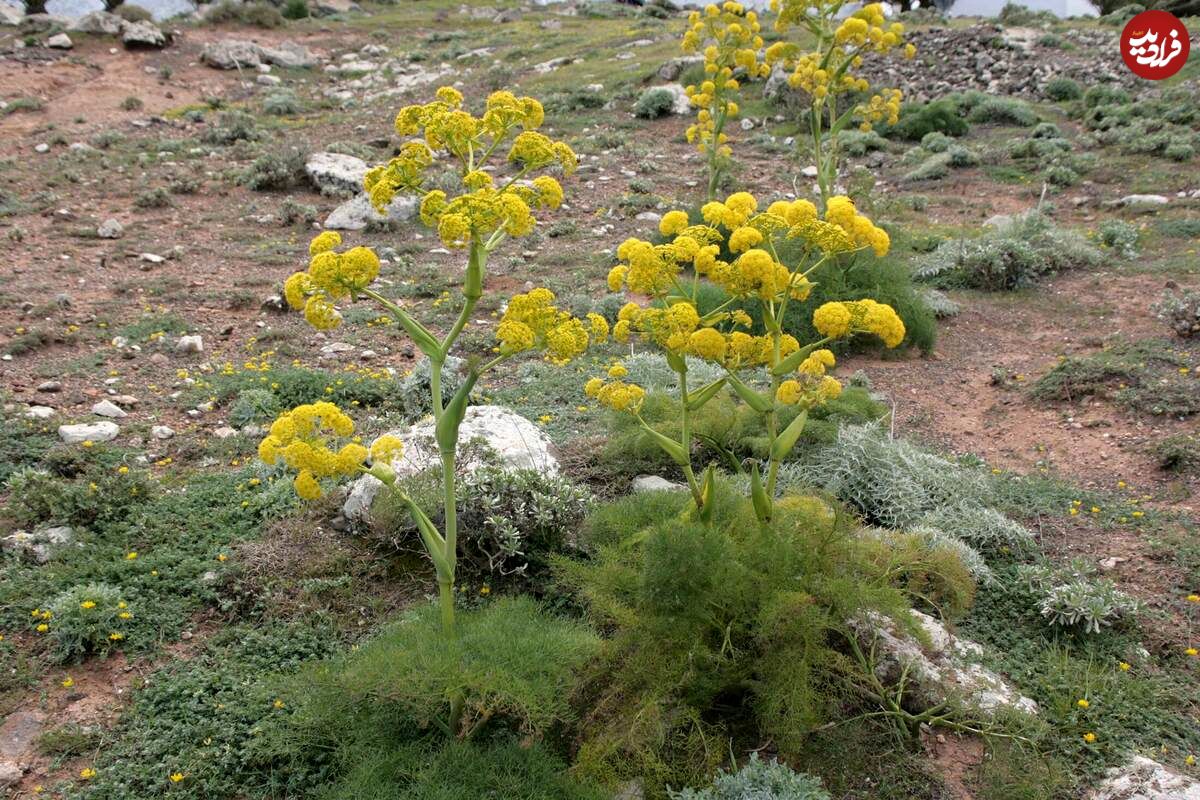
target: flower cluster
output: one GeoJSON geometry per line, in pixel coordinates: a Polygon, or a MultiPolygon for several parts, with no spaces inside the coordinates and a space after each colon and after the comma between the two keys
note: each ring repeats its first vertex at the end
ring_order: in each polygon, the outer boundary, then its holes
{"type": "Polygon", "coordinates": [[[825,303],[814,311],[813,325],[822,335],[836,339],[860,332],[870,333],[879,337],[887,347],[894,348],[904,340],[906,326],[891,306],[866,299],[858,301],[825,303]]]}
{"type": "Polygon", "coordinates": [[[696,144],[700,152],[726,158],[732,154],[722,130],[726,121],[737,117],[739,110],[735,99],[741,85],[734,75],[737,69],[747,79],[768,76],[771,67],[758,60],[758,52],[764,43],[759,33],[761,26],[754,11],[748,11],[738,2],[725,2],[721,6],[708,5],[703,12],[693,11],[689,18],[689,27],[683,39],[682,48],[685,53],[703,52],[705,79],[700,85],[690,85],[685,89],[692,105],[698,108],[697,122],[687,129],[687,140],[696,144]]]}
{"type": "Polygon", "coordinates": [[[522,236],[531,232],[535,224],[533,209],[559,207],[564,194],[557,180],[545,174],[528,181],[522,180],[527,174],[558,166],[566,176],[575,170],[578,158],[568,145],[537,132],[544,119],[544,109],[536,99],[498,90],[487,98],[484,113],[478,118],[463,109],[463,95],[451,87],[440,87],[433,102],[401,108],[394,127],[401,136],[421,135],[403,144],[399,152],[389,163],[367,171],[363,183],[373,205],[382,213],[398,193],[421,194],[420,217],[423,223],[436,230],[446,247],[465,248],[473,241],[484,242],[497,235],[522,236]],[[427,190],[424,179],[442,151],[457,159],[464,193],[449,198],[444,190],[427,190]],[[489,157],[511,138],[506,160],[515,165],[517,173],[501,185],[484,167],[489,157]]]}
{"type": "MultiPolygon", "coordinates": [[[[369,455],[383,455],[369,450],[356,440],[349,441],[334,451],[337,440],[353,436],[354,422],[332,402],[318,402],[299,406],[279,416],[271,426],[269,433],[258,445],[258,455],[264,463],[271,465],[281,462],[297,473],[294,482],[295,491],[302,499],[317,499],[323,494],[318,479],[336,476],[357,474],[369,455]]],[[[397,442],[390,441],[381,447],[388,456],[394,456],[397,442]]],[[[380,447],[378,440],[374,446],[380,447]]]]}
{"type": "Polygon", "coordinates": [[[341,316],[334,304],[336,300],[354,296],[368,287],[379,274],[380,260],[370,248],[359,246],[340,254],[334,250],[343,242],[339,233],[332,231],[325,231],[314,238],[309,245],[310,263],[307,271],[294,273],[284,283],[284,297],[292,308],[303,311],[307,322],[319,331],[336,328],[341,322],[341,316]]]}
{"type": "Polygon", "coordinates": [[[590,344],[601,344],[608,339],[609,327],[604,317],[590,312],[585,319],[577,318],[553,305],[556,296],[547,288],[536,288],[527,293],[514,295],[510,300],[497,327],[498,352],[503,356],[536,349],[544,350],[549,361],[558,364],[563,364],[583,353],[590,344]]]}
{"type": "Polygon", "coordinates": [[[781,382],[776,390],[776,400],[783,405],[797,405],[803,408],[809,408],[820,405],[831,399],[835,399],[841,394],[842,386],[838,380],[826,374],[827,369],[834,367],[836,363],[833,353],[827,349],[818,349],[807,356],[797,368],[795,376],[781,382]]]}
{"type": "Polygon", "coordinates": [[[606,371],[606,377],[593,377],[586,382],[584,388],[585,394],[607,407],[617,411],[635,414],[639,412],[646,394],[645,389],[636,384],[628,383],[623,380],[629,373],[622,364],[615,364],[606,371]]]}
{"type": "MultiPolygon", "coordinates": [[[[827,49],[804,52],[794,43],[780,40],[768,48],[764,57],[769,65],[779,64],[791,71],[788,84],[811,95],[814,106],[821,106],[830,96],[849,93],[864,94],[870,90],[869,82],[854,72],[862,66],[864,53],[885,54],[902,46],[906,59],[915,56],[915,46],[904,43],[904,25],[898,22],[887,25],[882,4],[869,4],[838,23],[830,5],[816,0],[772,0],[771,7],[777,13],[776,30],[782,32],[796,26],[813,33],[820,41],[832,43],[827,49]]],[[[868,131],[872,123],[887,119],[893,125],[898,119],[901,95],[898,90],[886,89],[875,94],[869,100],[854,107],[854,115],[868,131]]]]}

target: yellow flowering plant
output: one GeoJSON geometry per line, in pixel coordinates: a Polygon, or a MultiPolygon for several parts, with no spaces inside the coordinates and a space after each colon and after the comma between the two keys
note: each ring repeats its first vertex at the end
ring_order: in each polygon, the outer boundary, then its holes
{"type": "Polygon", "coordinates": [[[686,92],[692,105],[698,109],[696,122],[687,129],[686,137],[705,156],[708,175],[706,199],[713,200],[732,153],[724,128],[727,122],[738,117],[740,82],[734,73],[738,69],[743,80],[768,76],[771,67],[757,57],[763,45],[757,13],[736,2],[726,2],[720,5],[709,5],[702,11],[691,11],[682,44],[684,53],[703,53],[705,78],[701,84],[686,86],[686,92]]]}
{"type": "Polygon", "coordinates": [[[809,200],[777,201],[760,212],[756,198],[745,191],[702,206],[700,223],[692,224],[686,212],[676,210],[663,215],[659,232],[667,240],[660,244],[630,238],[617,249],[619,263],[608,273],[608,288],[650,298],[650,304],[626,303],[611,333],[621,343],[636,337],[661,349],[679,381],[680,439],[670,438],[651,427],[640,416],[645,389],[623,379],[629,374],[620,363],[586,382],[585,393],[610,409],[631,414],[683,471],[702,520],[711,516],[712,467],[700,481],[691,466],[690,417],[727,386],[764,419],[770,445],[765,486],[757,465],[751,469],[752,500],[761,521],[771,520],[778,469],[801,435],[808,410],[840,395],[842,385],[827,372],[835,365],[834,353],[822,346],[858,333],[874,334],[890,349],[902,343],[905,333],[904,323],[890,306],[867,300],[825,303],[814,312],[813,325],[823,338],[804,345],[782,328],[789,302],[806,300],[812,288],[808,274],[827,261],[864,248],[885,255],[890,245],[887,234],[862,215],[845,196],[830,197],[823,217],[809,200]],[[687,356],[694,356],[724,368],[724,375],[701,387],[689,387],[687,356]],[[697,303],[702,278],[722,288],[730,299],[701,316],[697,303]],[[756,297],[761,308],[760,335],[751,334],[756,321],[734,303],[756,297]],[[799,407],[799,412],[785,427],[780,424],[780,411],[787,406],[799,407]],[[770,391],[755,388],[754,371],[770,391]],[[785,263],[780,252],[800,254],[785,263]]]}
{"type": "MultiPolygon", "coordinates": [[[[488,255],[508,238],[528,235],[536,226],[535,210],[559,208],[564,193],[551,168],[569,176],[578,164],[571,147],[537,132],[545,116],[538,100],[498,90],[489,96],[479,117],[466,111],[462,94],[452,87],[441,87],[432,102],[401,108],[394,123],[398,135],[409,137],[392,160],[367,172],[363,183],[373,205],[382,212],[399,194],[420,195],[420,221],[434,230],[447,248],[467,251],[461,290],[461,308],[451,328],[440,336],[372,287],[382,264],[371,248],[360,246],[341,251],[341,235],[327,230],[311,240],[309,268],[286,279],[285,300],[319,330],[333,329],[343,321],[338,304],[366,300],[380,304],[430,361],[430,395],[443,479],[443,523],[441,528],[398,486],[391,464],[402,453],[402,441],[386,435],[367,447],[354,437],[354,422],[332,402],[301,405],[278,417],[259,446],[259,458],[295,473],[294,486],[300,498],[315,499],[322,495],[322,480],[368,473],[397,493],[415,521],[424,546],[436,570],[443,629],[448,636],[455,636],[454,585],[457,561],[456,454],[459,430],[472,390],[481,375],[520,353],[541,352],[551,363],[564,364],[608,337],[608,323],[597,313],[578,318],[556,307],[553,292],[541,287],[511,297],[498,323],[493,359],[474,364],[452,397],[443,397],[442,368],[483,295],[488,255]],[[426,185],[434,165],[455,169],[463,189],[456,197],[426,185]]],[[[462,696],[451,698],[449,730],[457,732],[462,712],[462,696]]]]}
{"type": "Polygon", "coordinates": [[[792,88],[801,90],[809,96],[809,137],[823,203],[833,196],[838,162],[838,136],[854,121],[862,131],[870,131],[873,124],[882,121],[895,125],[900,113],[901,92],[893,88],[875,89],[868,99],[843,105],[840,101],[850,95],[861,98],[873,89],[859,72],[865,58],[900,51],[906,59],[915,56],[915,46],[905,42],[903,23],[887,23],[882,3],[871,3],[843,19],[839,18],[847,0],[771,0],[770,8],[776,15],[774,27],[777,32],[802,31],[815,41],[810,50],[792,41],[779,41],[767,48],[764,57],[768,66],[780,65],[791,73],[787,81],[792,88]]]}

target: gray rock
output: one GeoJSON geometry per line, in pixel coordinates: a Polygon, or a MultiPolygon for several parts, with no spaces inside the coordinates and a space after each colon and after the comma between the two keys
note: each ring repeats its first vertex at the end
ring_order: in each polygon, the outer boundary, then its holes
{"type": "Polygon", "coordinates": [[[867,619],[852,620],[851,625],[857,632],[862,646],[874,650],[876,659],[875,674],[886,685],[896,685],[904,674],[907,683],[904,697],[906,706],[917,712],[942,704],[952,697],[981,712],[990,712],[1003,708],[1034,714],[1038,712],[1037,702],[1021,695],[999,675],[979,664],[984,652],[979,644],[957,637],[931,616],[912,609],[911,614],[929,641],[928,647],[911,637],[891,620],[874,615],[867,619]]]}
{"type": "Polygon", "coordinates": [[[31,557],[39,564],[49,563],[55,549],[70,544],[75,540],[74,530],[68,526],[57,526],[37,530],[31,534],[24,531],[18,531],[0,539],[0,549],[7,552],[31,557]]]}
{"type": "Polygon", "coordinates": [[[264,86],[272,87],[281,85],[282,79],[276,76],[268,74],[258,74],[255,79],[257,84],[264,86]]]}
{"type": "Polygon", "coordinates": [[[95,403],[92,407],[92,413],[101,416],[117,419],[126,417],[127,413],[113,402],[106,399],[95,403]]]}
{"type": "Polygon", "coordinates": [[[23,18],[23,12],[18,8],[4,3],[0,3],[0,25],[5,26],[19,26],[23,18]]]}
{"type": "Polygon", "coordinates": [[[262,61],[277,66],[288,68],[313,68],[318,62],[317,57],[305,47],[297,43],[285,41],[272,48],[262,48],[262,61]]]}
{"type": "Polygon", "coordinates": [[[176,353],[202,353],[204,349],[202,337],[197,334],[181,336],[176,342],[175,349],[176,353]]]}
{"type": "Polygon", "coordinates": [[[363,179],[369,167],[363,159],[339,153],[317,152],[309,156],[305,165],[306,173],[314,186],[324,194],[353,194],[361,192],[363,188],[363,179]]]}
{"type": "Polygon", "coordinates": [[[113,440],[119,435],[120,429],[116,423],[107,420],[98,422],[63,425],[58,428],[58,434],[65,443],[72,444],[81,443],[85,441],[100,442],[105,442],[113,440]]]}
{"type": "Polygon", "coordinates": [[[1126,207],[1143,208],[1152,208],[1168,204],[1169,200],[1166,196],[1154,194],[1131,194],[1123,197],[1119,200],[1119,204],[1126,207]]]}
{"type": "MultiPolygon", "coordinates": [[[[492,405],[468,406],[459,433],[459,467],[468,474],[486,463],[481,452],[492,451],[495,462],[509,469],[535,469],[547,474],[558,474],[558,461],[552,454],[552,443],[536,424],[507,408],[492,405]],[[483,447],[469,447],[469,443],[477,443],[483,447]]],[[[408,428],[389,432],[405,444],[403,455],[391,464],[397,475],[406,476],[416,474],[440,463],[432,421],[422,421],[408,428]]],[[[375,478],[366,474],[355,482],[343,506],[343,515],[350,520],[364,520],[382,483],[375,478]]]]}
{"type": "Polygon", "coordinates": [[[43,154],[49,152],[51,146],[47,143],[39,143],[34,146],[35,153],[43,154]]]}
{"type": "Polygon", "coordinates": [[[19,762],[23,760],[31,760],[37,753],[37,741],[43,732],[46,715],[40,710],[18,710],[8,715],[0,726],[0,757],[8,761],[19,762]]]}
{"type": "Polygon", "coordinates": [[[416,198],[404,195],[398,195],[389,206],[386,214],[379,214],[371,204],[368,195],[362,193],[336,208],[325,221],[324,228],[334,230],[362,230],[372,223],[407,221],[417,214],[418,202],[416,198]]]}
{"type": "Polygon", "coordinates": [[[160,440],[165,440],[174,436],[175,432],[172,428],[162,425],[156,425],[151,427],[150,434],[152,438],[160,440]]]}
{"type": "Polygon", "coordinates": [[[48,380],[39,384],[36,388],[36,392],[49,393],[54,393],[62,391],[62,383],[54,380],[48,380]]]}
{"type": "Polygon", "coordinates": [[[223,426],[213,430],[213,437],[220,439],[225,439],[237,434],[237,432],[234,428],[227,426],[223,426]]]}
{"type": "Polygon", "coordinates": [[[688,487],[678,484],[655,475],[641,475],[634,478],[632,485],[632,491],[635,493],[643,493],[657,491],[672,491],[687,490],[688,487]]]}
{"type": "Polygon", "coordinates": [[[227,39],[207,44],[203,49],[200,58],[201,62],[218,69],[227,70],[248,67],[255,67],[263,62],[263,48],[256,44],[245,40],[227,39]]]}
{"type": "Polygon", "coordinates": [[[97,237],[105,239],[118,239],[122,237],[124,229],[122,224],[116,219],[108,218],[97,227],[97,237]]]}
{"type": "Polygon", "coordinates": [[[1189,777],[1175,773],[1156,761],[1140,756],[1134,756],[1132,760],[1124,766],[1110,769],[1105,780],[1100,784],[1091,796],[1091,800],[1200,800],[1200,783],[1189,777]]]}
{"type": "Polygon", "coordinates": [[[105,11],[94,11],[86,14],[73,21],[69,28],[70,31],[98,35],[110,35],[114,36],[120,34],[125,24],[124,20],[116,15],[105,11]]]}
{"type": "Polygon", "coordinates": [[[146,48],[159,49],[165,47],[168,42],[168,38],[162,30],[149,21],[141,21],[137,22],[126,22],[122,28],[122,43],[127,49],[146,48]]]}
{"type": "Polygon", "coordinates": [[[48,38],[45,45],[50,48],[57,49],[68,50],[73,48],[73,43],[69,36],[65,33],[58,33],[48,38]]]}
{"type": "MultiPolygon", "coordinates": [[[[23,778],[24,772],[22,768],[17,764],[8,760],[0,760],[0,789],[5,789],[16,784],[23,778]]],[[[4,14],[3,9],[8,8],[0,4],[0,21],[3,24],[17,24],[15,23],[4,22],[4,14]]]]}
{"type": "Polygon", "coordinates": [[[664,63],[659,69],[657,74],[661,80],[674,82],[679,80],[683,72],[687,70],[691,66],[703,64],[705,59],[701,56],[685,56],[672,59],[664,63]]]}
{"type": "Polygon", "coordinates": [[[52,418],[56,413],[54,409],[47,406],[37,405],[32,405],[26,411],[24,416],[31,419],[35,419],[44,420],[52,418]]]}

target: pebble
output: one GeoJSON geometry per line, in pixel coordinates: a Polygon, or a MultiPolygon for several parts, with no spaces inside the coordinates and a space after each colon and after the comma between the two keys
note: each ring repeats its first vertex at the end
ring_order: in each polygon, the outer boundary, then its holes
{"type": "Polygon", "coordinates": [[[163,425],[156,425],[151,427],[150,432],[151,437],[155,439],[162,440],[169,439],[175,435],[175,431],[170,427],[163,425]]]}
{"type": "Polygon", "coordinates": [[[114,403],[106,399],[95,403],[92,407],[92,413],[101,416],[118,419],[127,416],[126,412],[114,403]]]}

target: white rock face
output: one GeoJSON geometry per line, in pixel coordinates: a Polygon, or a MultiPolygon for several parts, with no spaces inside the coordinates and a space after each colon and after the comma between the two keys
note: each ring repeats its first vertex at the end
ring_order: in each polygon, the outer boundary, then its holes
{"type": "Polygon", "coordinates": [[[919,711],[938,705],[950,697],[958,697],[972,707],[985,712],[1007,707],[1030,714],[1038,713],[1037,702],[1021,695],[999,675],[978,663],[984,651],[978,643],[956,637],[939,620],[913,609],[910,613],[929,639],[930,645],[926,647],[902,631],[890,620],[874,617],[869,620],[852,622],[864,647],[870,647],[873,638],[877,656],[876,675],[886,685],[896,685],[905,665],[908,669],[905,701],[919,711]]]}
{"type": "Polygon", "coordinates": [[[65,443],[72,444],[88,441],[97,442],[105,442],[113,440],[119,435],[120,429],[116,422],[106,421],[68,425],[63,425],[58,428],[58,434],[65,443]]]}
{"type": "Polygon", "coordinates": [[[670,491],[687,490],[686,486],[672,482],[656,475],[641,475],[634,478],[632,485],[632,491],[635,493],[641,493],[657,491],[670,491]]]}
{"type": "Polygon", "coordinates": [[[409,220],[416,215],[418,206],[417,198],[399,194],[388,207],[386,215],[378,213],[371,204],[368,195],[361,193],[334,210],[325,221],[324,228],[332,230],[363,230],[371,223],[388,221],[396,222],[409,220]]]}
{"type": "MultiPolygon", "coordinates": [[[[459,448],[460,467],[468,473],[478,469],[482,464],[477,447],[473,453],[470,444],[479,443],[494,451],[497,463],[508,469],[535,469],[545,474],[558,474],[558,462],[551,452],[553,444],[534,423],[509,409],[498,405],[468,406],[459,433],[459,448]]],[[[410,476],[440,464],[432,420],[419,422],[407,429],[388,432],[404,441],[404,454],[391,464],[398,476],[410,476]]],[[[366,518],[372,503],[381,485],[380,481],[369,475],[360,478],[354,483],[343,507],[343,514],[347,519],[362,520],[366,518]]]]}
{"type": "Polygon", "coordinates": [[[105,239],[119,239],[123,234],[123,226],[118,220],[110,218],[101,223],[97,229],[97,237],[105,239]]]}
{"type": "Polygon", "coordinates": [[[69,30],[84,33],[103,35],[118,35],[122,31],[125,21],[116,15],[105,11],[94,11],[80,17],[70,25],[69,30]]]}
{"type": "Polygon", "coordinates": [[[126,417],[127,413],[112,401],[106,399],[95,403],[92,407],[92,413],[101,416],[117,419],[126,417]]]}
{"type": "Polygon", "coordinates": [[[1172,772],[1158,762],[1136,755],[1127,765],[1109,770],[1107,778],[1091,796],[1091,800],[1200,800],[1200,784],[1191,778],[1172,772]]]}
{"type": "Polygon", "coordinates": [[[368,169],[366,162],[356,157],[339,153],[317,152],[310,155],[306,161],[305,170],[314,187],[323,193],[347,193],[354,194],[362,191],[364,176],[368,169]]]}
{"type": "Polygon", "coordinates": [[[316,65],[317,59],[308,49],[301,45],[291,42],[283,42],[275,47],[265,47],[249,41],[232,39],[207,44],[201,54],[201,62],[218,69],[254,68],[264,63],[291,68],[308,68],[316,65]]]}
{"type": "Polygon", "coordinates": [[[1132,194],[1122,197],[1119,202],[1124,206],[1147,208],[1165,205],[1170,201],[1166,196],[1154,194],[1132,194]]]}

